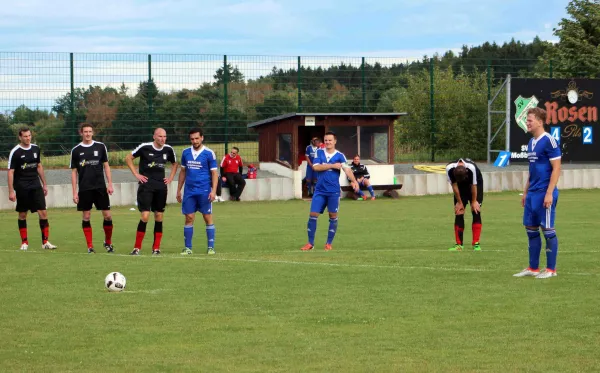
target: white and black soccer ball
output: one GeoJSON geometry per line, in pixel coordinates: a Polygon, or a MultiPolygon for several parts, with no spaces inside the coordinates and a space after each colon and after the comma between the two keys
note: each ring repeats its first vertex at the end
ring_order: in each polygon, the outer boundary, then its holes
{"type": "Polygon", "coordinates": [[[105,278],[105,286],[108,291],[113,292],[119,292],[123,291],[126,285],[126,279],[124,275],[118,272],[110,272],[105,278]]]}

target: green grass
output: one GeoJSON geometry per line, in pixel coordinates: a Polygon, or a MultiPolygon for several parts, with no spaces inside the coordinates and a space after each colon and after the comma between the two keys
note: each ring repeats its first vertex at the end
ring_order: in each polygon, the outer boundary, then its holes
{"type": "MultiPolygon", "coordinates": [[[[228,147],[229,151],[234,145],[240,149],[240,154],[246,164],[258,161],[258,142],[229,142],[228,147]]],[[[68,154],[53,156],[43,156],[42,162],[45,167],[58,168],[68,168],[70,161],[70,153],[68,154]]],[[[133,149],[128,150],[112,151],[109,152],[109,164],[112,166],[126,166],[125,159],[126,155],[130,153],[133,149]]],[[[213,150],[219,159],[225,154],[225,143],[210,143],[205,145],[213,150]]],[[[173,147],[178,158],[181,156],[182,151],[191,145],[178,145],[173,147]]],[[[0,156],[0,169],[7,168],[8,158],[8,153],[5,158],[0,156]]],[[[137,165],[138,160],[134,161],[137,165]]],[[[43,144],[41,149],[43,153],[43,144]]]]}
{"type": "MultiPolygon", "coordinates": [[[[114,209],[116,254],[86,255],[79,214],[73,210],[49,210],[52,242],[61,246],[54,252],[41,251],[36,218],[30,217],[30,252],[20,252],[15,212],[0,211],[0,271],[0,300],[0,372],[31,371],[58,372],[76,371],[209,372],[550,372],[594,372],[600,369],[598,326],[600,322],[600,252],[596,244],[600,239],[600,191],[561,191],[556,230],[560,241],[558,277],[545,280],[511,277],[527,265],[527,241],[522,225],[518,192],[485,195],[482,252],[446,252],[453,242],[451,196],[433,196],[362,202],[342,201],[339,228],[332,252],[322,251],[327,229],[327,217],[319,218],[316,250],[304,253],[298,250],[306,241],[306,222],[310,203],[304,201],[214,204],[214,214],[217,231],[217,255],[209,257],[204,253],[205,237],[201,222],[196,222],[195,255],[181,258],[183,220],[176,205],[168,206],[162,257],[150,257],[152,223],[140,258],[126,255],[132,248],[139,213],[124,208],[114,209]],[[107,293],[103,288],[103,277],[113,270],[127,275],[127,289],[122,293],[107,293]]],[[[92,219],[98,252],[102,238],[99,212],[92,219]]],[[[470,215],[464,238],[470,241],[470,215]]]]}

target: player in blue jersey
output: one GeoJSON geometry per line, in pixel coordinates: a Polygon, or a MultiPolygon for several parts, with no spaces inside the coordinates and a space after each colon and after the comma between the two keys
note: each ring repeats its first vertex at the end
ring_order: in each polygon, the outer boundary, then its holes
{"type": "Polygon", "coordinates": [[[313,250],[318,216],[323,213],[326,207],[329,214],[329,226],[327,240],[324,250],[328,251],[332,249],[332,243],[336,233],[338,224],[338,210],[339,206],[341,189],[339,180],[342,168],[350,181],[354,190],[358,192],[358,185],[343,153],[338,152],[335,148],[337,137],[333,132],[327,132],[324,137],[325,149],[318,149],[313,164],[313,168],[318,174],[314,193],[311,204],[310,214],[307,227],[308,235],[308,243],[301,248],[302,251],[313,250]]]}
{"type": "Polygon", "coordinates": [[[207,251],[209,255],[215,254],[215,229],[212,216],[212,203],[215,199],[218,179],[216,156],[214,152],[203,145],[203,131],[199,128],[195,128],[189,131],[189,135],[192,146],[182,152],[180,173],[178,178],[177,201],[182,203],[182,212],[185,216],[184,235],[185,247],[182,251],[182,255],[192,254],[193,227],[195,219],[195,214],[198,210],[202,215],[206,225],[207,245],[207,251]],[[185,183],[185,190],[182,199],[182,189],[185,183]]]}
{"type": "Polygon", "coordinates": [[[305,154],[307,163],[306,174],[306,182],[307,192],[309,197],[313,195],[314,191],[313,189],[316,184],[317,180],[317,172],[313,169],[313,165],[317,150],[319,149],[320,140],[318,137],[314,137],[311,142],[306,148],[305,154]]]}
{"type": "Polygon", "coordinates": [[[537,107],[528,110],[527,121],[527,130],[533,137],[529,142],[527,149],[529,162],[529,177],[525,187],[522,200],[524,211],[523,223],[526,229],[529,242],[529,267],[513,276],[517,277],[534,276],[540,279],[548,278],[556,276],[556,261],[558,249],[558,242],[554,228],[556,207],[559,193],[556,187],[560,176],[561,160],[561,150],[555,139],[545,131],[544,126],[546,119],[546,111],[537,107]],[[539,230],[540,226],[545,239],[547,263],[545,272],[539,272],[539,259],[542,247],[542,243],[539,230]]]}

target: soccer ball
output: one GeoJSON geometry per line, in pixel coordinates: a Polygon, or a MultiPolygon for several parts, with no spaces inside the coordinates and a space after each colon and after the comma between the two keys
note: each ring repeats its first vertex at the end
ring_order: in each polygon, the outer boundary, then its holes
{"type": "Polygon", "coordinates": [[[105,281],[105,286],[108,291],[113,292],[119,292],[123,291],[126,285],[126,279],[124,275],[118,272],[111,272],[106,276],[105,281]]]}

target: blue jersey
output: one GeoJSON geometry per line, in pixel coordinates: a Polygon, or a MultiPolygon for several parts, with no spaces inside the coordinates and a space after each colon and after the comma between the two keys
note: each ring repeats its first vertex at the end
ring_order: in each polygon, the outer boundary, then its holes
{"type": "Polygon", "coordinates": [[[309,145],[306,148],[305,154],[308,160],[310,160],[312,164],[313,163],[316,156],[316,153],[319,148],[315,146],[309,145]]]}
{"type": "Polygon", "coordinates": [[[549,184],[553,168],[550,161],[562,158],[559,145],[549,133],[545,132],[540,137],[530,139],[527,150],[529,162],[529,187],[528,191],[532,192],[541,191],[546,192],[549,184]]]}
{"type": "Polygon", "coordinates": [[[202,146],[198,152],[193,151],[192,147],[183,150],[181,158],[181,166],[186,169],[185,188],[185,194],[206,194],[210,193],[212,186],[212,175],[211,170],[217,170],[216,156],[214,152],[206,147],[202,146]]]}
{"type": "MultiPolygon", "coordinates": [[[[318,180],[315,189],[315,193],[328,194],[328,195],[335,194],[340,194],[340,186],[339,179],[341,170],[333,169],[329,169],[325,171],[318,172],[318,180]]],[[[326,153],[325,149],[318,149],[314,161],[314,165],[323,164],[330,164],[341,163],[343,167],[349,167],[346,158],[343,153],[336,151],[332,154],[326,153]]]]}

